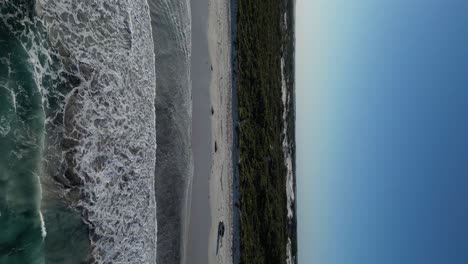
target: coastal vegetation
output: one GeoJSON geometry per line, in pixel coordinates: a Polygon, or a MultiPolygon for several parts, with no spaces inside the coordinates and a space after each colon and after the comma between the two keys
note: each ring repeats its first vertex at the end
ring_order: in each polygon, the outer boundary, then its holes
{"type": "MultiPolygon", "coordinates": [[[[285,59],[285,76],[288,93],[293,94],[294,58],[294,36],[293,27],[285,28],[285,19],[291,26],[294,12],[292,0],[278,0],[260,1],[238,0],[236,45],[237,53],[237,76],[239,123],[238,127],[240,156],[239,160],[240,194],[240,237],[241,263],[257,264],[264,263],[272,264],[279,263],[286,263],[288,236],[293,242],[293,255],[296,250],[296,227],[295,218],[291,222],[287,217],[286,174],[287,170],[284,158],[282,142],[283,138],[283,115],[281,58],[285,59]]],[[[290,113],[288,117],[288,134],[291,135],[289,144],[294,148],[294,101],[290,100],[290,113]]]]}

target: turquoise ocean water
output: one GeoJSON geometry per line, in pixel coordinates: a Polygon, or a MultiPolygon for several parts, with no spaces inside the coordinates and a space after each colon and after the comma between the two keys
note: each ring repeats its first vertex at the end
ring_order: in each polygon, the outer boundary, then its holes
{"type": "Polygon", "coordinates": [[[33,24],[29,24],[32,15],[30,3],[25,2],[21,5],[3,4],[1,8],[1,13],[4,19],[0,24],[0,143],[0,263],[43,263],[43,252],[42,242],[43,238],[42,223],[40,213],[40,193],[39,172],[44,130],[44,113],[42,109],[41,95],[37,86],[27,48],[34,41],[23,36],[32,33],[36,30],[33,24]],[[13,15],[10,19],[6,18],[5,14],[13,15]]]}
{"type": "MultiPolygon", "coordinates": [[[[53,131],[46,136],[46,116],[54,114],[59,111],[59,99],[56,95],[58,91],[66,89],[69,85],[60,78],[60,74],[47,72],[59,68],[60,64],[47,44],[45,31],[35,12],[35,2],[30,0],[0,2],[0,184],[0,263],[10,264],[21,263],[81,263],[87,255],[89,245],[87,227],[82,220],[79,212],[70,209],[58,196],[52,193],[45,195],[46,203],[42,203],[41,177],[44,177],[47,160],[45,148],[52,142],[46,138],[56,137],[53,141],[59,140],[53,131]]],[[[47,127],[57,126],[60,122],[58,118],[47,127]]]]}
{"type": "Polygon", "coordinates": [[[42,107],[41,95],[37,86],[31,61],[27,50],[34,41],[27,36],[35,34],[36,29],[32,22],[31,4],[23,0],[23,3],[14,5],[9,3],[2,4],[0,11],[4,20],[0,22],[0,263],[43,263],[42,244],[43,236],[42,223],[40,213],[40,185],[39,180],[40,164],[44,133],[44,113],[42,107]],[[7,19],[6,14],[12,15],[7,19]]]}

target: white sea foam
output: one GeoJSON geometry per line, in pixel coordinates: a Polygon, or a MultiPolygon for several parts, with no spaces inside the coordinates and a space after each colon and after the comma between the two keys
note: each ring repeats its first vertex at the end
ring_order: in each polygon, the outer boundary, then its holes
{"type": "Polygon", "coordinates": [[[39,213],[41,225],[41,235],[44,240],[47,234],[45,224],[42,213],[40,211],[39,213]]]}
{"type": "MultiPolygon", "coordinates": [[[[155,97],[155,64],[148,6],[145,0],[39,0],[35,11],[42,16],[42,20],[47,30],[49,41],[60,56],[64,67],[63,71],[74,78],[76,87],[67,94],[60,95],[65,102],[62,106],[63,116],[63,136],[78,143],[62,153],[62,162],[66,172],[79,180],[79,198],[72,201],[72,205],[82,211],[91,230],[92,255],[93,263],[156,263],[156,203],[154,193],[155,150],[156,150],[154,101],[155,97]]],[[[47,94],[54,92],[44,90],[47,105],[47,94]]]]}
{"type": "Polygon", "coordinates": [[[293,204],[295,199],[294,188],[293,168],[292,159],[292,150],[289,145],[288,124],[289,107],[290,103],[290,98],[291,94],[288,94],[287,88],[284,71],[285,69],[285,63],[284,58],[281,58],[281,68],[282,90],[282,100],[284,108],[283,115],[283,139],[282,144],[285,163],[287,170],[286,186],[287,200],[287,204],[288,218],[291,219],[293,218],[294,212],[293,204]]]}

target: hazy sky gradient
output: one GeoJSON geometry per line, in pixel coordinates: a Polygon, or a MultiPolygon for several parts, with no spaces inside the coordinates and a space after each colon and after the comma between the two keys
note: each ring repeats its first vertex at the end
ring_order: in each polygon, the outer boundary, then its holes
{"type": "Polygon", "coordinates": [[[299,0],[297,4],[296,46],[298,215],[299,227],[299,262],[303,264],[463,264],[468,263],[468,12],[468,0],[299,0]]]}

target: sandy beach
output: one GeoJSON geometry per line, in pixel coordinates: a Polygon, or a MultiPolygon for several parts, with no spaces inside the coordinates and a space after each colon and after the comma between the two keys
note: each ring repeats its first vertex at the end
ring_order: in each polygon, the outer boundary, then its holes
{"type": "Polygon", "coordinates": [[[230,19],[230,0],[219,1],[211,0],[192,0],[192,74],[193,100],[193,117],[192,144],[194,159],[194,173],[191,206],[189,217],[188,239],[186,246],[185,263],[195,264],[216,263],[233,263],[233,241],[236,236],[233,220],[234,197],[233,186],[233,150],[234,136],[233,132],[231,42],[230,19]],[[221,221],[225,227],[224,235],[218,240],[218,228],[221,221]]]}
{"type": "Polygon", "coordinates": [[[212,264],[217,263],[232,263],[237,259],[232,256],[236,254],[233,246],[238,236],[238,229],[234,222],[234,202],[235,197],[234,182],[234,170],[233,161],[237,152],[234,145],[232,79],[231,42],[230,0],[219,1],[215,0],[209,0],[208,35],[209,54],[212,67],[212,76],[210,90],[212,109],[212,116],[211,120],[213,144],[213,159],[209,187],[210,193],[211,225],[209,239],[208,263],[212,264]],[[225,229],[224,236],[218,240],[218,229],[220,221],[224,223],[225,229]]]}

